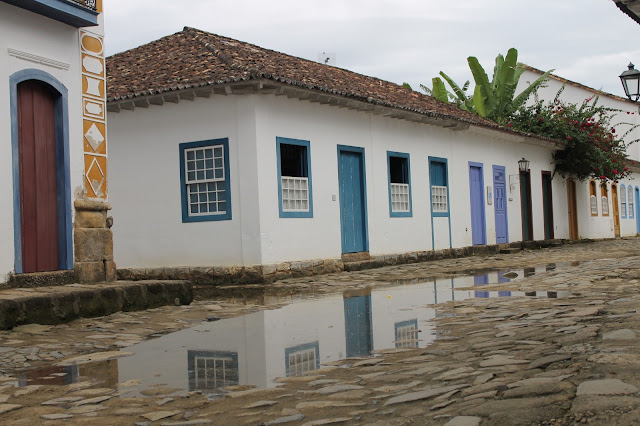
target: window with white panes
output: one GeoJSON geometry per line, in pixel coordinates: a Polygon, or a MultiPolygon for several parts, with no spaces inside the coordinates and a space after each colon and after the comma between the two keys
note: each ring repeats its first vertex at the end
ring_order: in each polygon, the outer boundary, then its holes
{"type": "Polygon", "coordinates": [[[591,216],[597,216],[598,214],[598,210],[597,189],[596,182],[592,180],[589,184],[590,194],[590,206],[591,216]]]}
{"type": "Polygon", "coordinates": [[[432,212],[434,216],[446,216],[449,214],[448,193],[448,184],[447,163],[446,159],[433,157],[429,157],[429,170],[431,190],[431,200],[432,212]]]}
{"type": "Polygon", "coordinates": [[[604,216],[608,216],[609,214],[608,197],[608,189],[606,183],[602,183],[601,186],[601,193],[602,215],[604,216]]]}
{"type": "Polygon", "coordinates": [[[180,144],[180,149],[183,214],[183,222],[231,219],[231,211],[228,169],[228,139],[218,139],[214,140],[180,144]]]}
{"type": "Polygon", "coordinates": [[[310,165],[310,143],[307,141],[277,137],[277,144],[278,166],[280,217],[312,217],[312,207],[310,165]]]}
{"type": "Polygon", "coordinates": [[[620,208],[621,218],[626,218],[627,216],[627,204],[626,189],[625,185],[620,185],[620,208]]]}
{"type": "Polygon", "coordinates": [[[319,368],[319,346],[318,341],[310,344],[306,344],[290,348],[285,349],[286,363],[286,374],[288,377],[293,376],[299,376],[319,368]]]}
{"type": "Polygon", "coordinates": [[[394,324],[396,333],[395,348],[418,348],[418,333],[417,320],[410,320],[394,324]]]}
{"type": "Polygon", "coordinates": [[[628,218],[634,218],[635,212],[634,208],[635,208],[634,198],[634,194],[633,189],[631,185],[630,184],[627,188],[628,197],[627,198],[628,214],[628,218]]]}
{"type": "Polygon", "coordinates": [[[387,152],[388,166],[390,215],[393,217],[404,217],[411,216],[412,209],[410,179],[410,173],[409,154],[393,152],[387,152]]]}
{"type": "Polygon", "coordinates": [[[448,207],[447,186],[437,186],[433,185],[432,188],[432,202],[433,212],[438,213],[444,213],[448,212],[448,207]]]}
{"type": "Polygon", "coordinates": [[[236,352],[195,351],[190,349],[187,354],[188,358],[189,386],[190,391],[200,390],[207,391],[213,391],[228,386],[239,385],[238,357],[236,352]]]}

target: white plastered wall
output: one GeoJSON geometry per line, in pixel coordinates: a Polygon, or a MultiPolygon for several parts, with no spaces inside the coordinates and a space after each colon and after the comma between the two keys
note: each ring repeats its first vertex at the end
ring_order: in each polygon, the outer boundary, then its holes
{"type": "Polygon", "coordinates": [[[256,264],[261,263],[257,185],[257,159],[255,145],[255,128],[252,96],[214,96],[210,98],[197,98],[193,101],[182,101],[178,104],[167,104],[109,114],[109,151],[110,201],[113,207],[114,225],[114,252],[117,265],[123,267],[201,266],[256,264]],[[233,219],[229,220],[182,223],[179,144],[228,137],[229,143],[230,187],[233,219]]]}
{"type": "MultiPolygon", "coordinates": [[[[533,240],[544,240],[544,223],[542,195],[542,170],[553,173],[552,152],[549,148],[523,143],[521,137],[472,128],[467,131],[453,133],[454,137],[449,162],[453,247],[471,246],[472,242],[472,234],[470,210],[469,175],[469,161],[483,164],[485,218],[487,243],[496,244],[495,217],[495,205],[487,203],[487,186],[493,194],[493,165],[505,167],[507,196],[508,242],[522,241],[522,223],[518,160],[525,158],[530,161],[531,192],[533,227],[533,240]]],[[[565,182],[560,176],[556,175],[552,179],[552,188],[554,231],[554,238],[568,238],[568,223],[565,182]]]]}
{"type": "MultiPolygon", "coordinates": [[[[471,228],[468,161],[482,162],[484,166],[486,229],[488,245],[496,242],[493,204],[487,205],[486,186],[493,186],[492,164],[505,166],[507,175],[518,176],[518,160],[523,157],[530,159],[534,239],[544,239],[544,221],[542,211],[542,170],[553,172],[550,148],[523,143],[523,138],[486,130],[453,131],[437,127],[280,97],[258,96],[256,112],[259,157],[261,224],[263,263],[272,263],[291,260],[338,258],[341,252],[337,159],[337,145],[350,145],[365,148],[369,247],[371,255],[427,250],[433,249],[432,238],[428,156],[448,158],[452,246],[459,247],[471,245],[471,228]],[[310,141],[313,199],[313,218],[280,218],[278,204],[276,141],[277,136],[310,141]],[[389,217],[387,151],[408,153],[410,158],[413,217],[389,217]]],[[[552,183],[553,190],[554,232],[556,238],[568,238],[566,191],[562,177],[554,176],[552,183]]],[[[509,241],[522,240],[522,231],[519,187],[517,183],[509,194],[508,211],[509,241]]],[[[434,218],[435,249],[449,247],[448,218],[434,218]]]]}
{"type": "Polygon", "coordinates": [[[35,69],[43,71],[51,75],[63,84],[68,90],[68,113],[71,192],[73,200],[76,193],[82,193],[84,171],[83,152],[81,88],[80,58],[78,29],[45,17],[5,3],[0,3],[0,83],[0,142],[0,185],[3,189],[0,193],[0,205],[5,207],[0,211],[0,282],[5,281],[7,275],[15,270],[13,198],[13,174],[11,139],[11,116],[9,86],[9,77],[19,71],[26,69],[35,69]],[[68,65],[68,70],[23,59],[10,55],[8,49],[11,49],[68,65]]]}

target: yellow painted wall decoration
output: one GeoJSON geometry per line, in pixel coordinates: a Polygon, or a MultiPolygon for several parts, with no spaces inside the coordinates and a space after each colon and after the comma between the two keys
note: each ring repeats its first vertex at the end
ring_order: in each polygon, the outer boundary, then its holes
{"type": "Polygon", "coordinates": [[[81,30],[80,35],[82,75],[83,111],[83,126],[85,178],[85,190],[88,198],[107,199],[107,140],[106,117],[106,87],[104,57],[103,38],[87,31],[81,30]]]}

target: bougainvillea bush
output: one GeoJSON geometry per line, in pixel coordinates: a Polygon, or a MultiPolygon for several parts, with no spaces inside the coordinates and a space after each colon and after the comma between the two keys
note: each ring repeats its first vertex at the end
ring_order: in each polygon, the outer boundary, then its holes
{"type": "Polygon", "coordinates": [[[570,176],[583,180],[591,178],[616,181],[630,175],[629,165],[633,163],[627,157],[626,148],[637,140],[625,142],[624,138],[636,127],[623,122],[612,127],[611,120],[614,115],[623,111],[598,105],[598,97],[587,98],[581,105],[569,104],[559,99],[562,88],[553,100],[546,103],[536,97],[534,105],[520,108],[507,125],[515,129],[560,141],[565,146],[554,154],[555,171],[563,177],[570,176]],[[617,128],[625,128],[623,135],[617,128]]]}

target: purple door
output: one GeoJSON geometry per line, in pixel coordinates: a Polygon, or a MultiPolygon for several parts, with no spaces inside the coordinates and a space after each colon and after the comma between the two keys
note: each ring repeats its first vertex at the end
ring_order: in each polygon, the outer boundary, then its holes
{"type": "Polygon", "coordinates": [[[484,204],[483,189],[484,185],[483,178],[483,167],[481,163],[469,162],[470,191],[471,211],[472,245],[481,245],[486,244],[485,211],[484,204]]]}
{"type": "Polygon", "coordinates": [[[494,204],[496,237],[496,243],[508,243],[508,234],[507,215],[505,167],[493,165],[494,204]]]}

